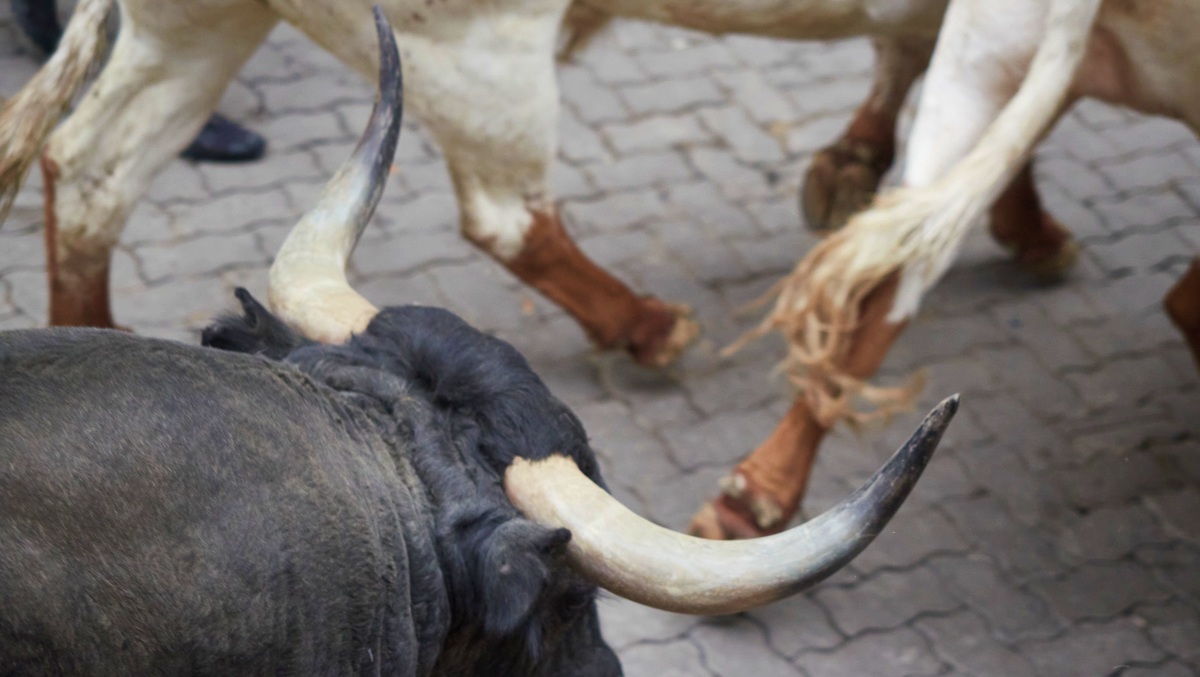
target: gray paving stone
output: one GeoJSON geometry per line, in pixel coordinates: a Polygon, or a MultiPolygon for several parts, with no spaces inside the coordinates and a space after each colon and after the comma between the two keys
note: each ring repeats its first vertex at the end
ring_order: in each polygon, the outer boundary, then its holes
{"type": "Polygon", "coordinates": [[[1181,659],[1194,662],[1200,660],[1200,642],[1195,641],[1200,635],[1200,618],[1195,607],[1178,600],[1174,600],[1164,604],[1139,606],[1134,612],[1133,621],[1145,623],[1144,631],[1156,646],[1181,659]]]}
{"type": "MultiPolygon", "coordinates": [[[[1116,560],[1127,556],[1142,546],[1168,542],[1170,538],[1152,512],[1139,503],[1128,503],[1122,505],[1101,507],[1078,516],[1061,516],[1053,522],[1053,528],[1058,534],[1063,560],[1074,566],[1087,562],[1116,560]]],[[[1147,497],[1146,502],[1152,506],[1156,505],[1147,497]]],[[[1167,494],[1156,494],[1153,496],[1170,496],[1167,494]]]]}
{"type": "Polygon", "coordinates": [[[981,554],[973,554],[965,557],[938,557],[931,560],[929,565],[948,592],[985,620],[992,633],[1000,640],[1010,642],[1033,637],[1049,637],[1063,628],[1063,622],[1052,615],[1051,610],[1041,598],[1012,583],[1009,578],[1003,575],[991,557],[981,554]]]}
{"type": "MultiPolygon", "coordinates": [[[[649,645],[656,643],[665,644],[685,637],[691,629],[703,622],[700,618],[661,611],[647,607],[611,595],[602,595],[598,602],[603,635],[608,642],[619,651],[638,644],[649,645]]],[[[627,672],[630,666],[626,663],[627,672]]]]}
{"type": "Polygon", "coordinates": [[[230,164],[212,164],[196,165],[207,187],[216,193],[258,191],[293,180],[320,182],[324,175],[316,164],[315,158],[309,150],[288,152],[270,152],[263,160],[243,166],[230,164]]]}
{"type": "Polygon", "coordinates": [[[1150,567],[1161,580],[1194,604],[1200,601],[1200,549],[1185,543],[1173,543],[1165,546],[1150,546],[1140,549],[1135,555],[1138,560],[1150,567]]]}
{"type": "Polygon", "coordinates": [[[913,625],[917,630],[929,638],[937,654],[961,672],[979,677],[1009,677],[1032,674],[1033,666],[1022,656],[994,638],[980,617],[970,612],[961,612],[946,616],[938,616],[919,620],[913,625]]]}
{"type": "Polygon", "coordinates": [[[961,604],[945,590],[934,571],[924,567],[918,567],[911,570],[878,573],[850,588],[828,586],[814,593],[815,600],[829,610],[836,626],[843,633],[854,637],[866,630],[885,630],[901,626],[920,614],[946,612],[957,608],[961,604]]]}
{"type": "Polygon", "coordinates": [[[726,467],[743,456],[762,440],[777,422],[774,416],[759,410],[752,412],[730,412],[716,414],[708,420],[697,425],[689,425],[678,428],[668,427],[664,429],[664,435],[673,451],[673,455],[682,468],[689,469],[701,466],[719,466],[726,467]]]}
{"type": "Polygon", "coordinates": [[[482,329],[497,329],[512,328],[522,323],[520,295],[515,291],[515,282],[503,271],[489,261],[482,261],[464,264],[446,264],[429,271],[439,290],[451,305],[451,309],[460,314],[465,320],[482,329]]]}
{"type": "Polygon", "coordinates": [[[645,188],[655,184],[662,184],[683,181],[693,177],[693,173],[681,154],[675,151],[664,151],[627,156],[610,162],[599,162],[588,165],[585,170],[599,189],[607,191],[614,191],[632,188],[645,188]]]}
{"type": "Polygon", "coordinates": [[[631,677],[689,677],[715,675],[704,666],[699,648],[685,639],[663,644],[636,644],[624,650],[621,655],[625,674],[631,677]]]}
{"type": "Polygon", "coordinates": [[[385,274],[401,275],[412,271],[446,263],[465,263],[475,256],[473,246],[456,232],[441,230],[372,237],[369,241],[365,235],[352,261],[353,268],[358,274],[366,276],[385,274]]]}
{"type": "Polygon", "coordinates": [[[708,147],[688,148],[687,155],[690,162],[703,176],[717,185],[725,196],[735,199],[753,195],[761,195],[770,187],[762,173],[740,162],[728,150],[708,147]]]}
{"type": "Polygon", "coordinates": [[[734,66],[738,63],[734,56],[719,40],[706,40],[693,46],[661,52],[641,52],[636,57],[637,62],[645,71],[654,76],[665,77],[679,77],[707,71],[711,69],[734,66]]]}
{"type": "Polygon", "coordinates": [[[812,649],[830,649],[845,642],[845,637],[834,628],[827,611],[813,601],[811,592],[803,595],[794,596],[752,611],[747,614],[758,620],[766,636],[768,645],[776,651],[786,656],[795,657],[799,652],[812,649]]]}
{"type": "Polygon", "coordinates": [[[590,71],[582,67],[568,67],[560,68],[559,79],[559,88],[564,99],[571,107],[582,121],[587,123],[608,122],[626,119],[628,112],[617,94],[601,84],[590,71]]]}
{"type": "Polygon", "coordinates": [[[1051,575],[1060,570],[1061,564],[1057,556],[1058,546],[1055,540],[1044,532],[1023,526],[1007,515],[1000,500],[988,494],[963,498],[953,498],[945,500],[945,513],[955,524],[962,535],[977,546],[981,554],[991,558],[1012,581],[1019,584],[1025,580],[1051,575]]]}
{"type": "Polygon", "coordinates": [[[565,205],[563,211],[569,232],[578,232],[577,236],[589,234],[609,233],[634,226],[661,215],[663,208],[662,201],[655,190],[639,190],[613,195],[606,195],[599,199],[582,202],[575,202],[565,205]]]}
{"type": "MultiPolygon", "coordinates": [[[[729,94],[731,99],[749,115],[758,125],[765,125],[774,122],[791,120],[796,116],[796,110],[787,98],[767,82],[756,68],[736,71],[716,71],[713,76],[729,94]]],[[[727,46],[733,47],[731,41],[726,41],[727,46]]]]}
{"type": "Polygon", "coordinates": [[[986,486],[990,492],[1005,504],[1009,514],[1022,524],[1030,527],[1062,520],[1071,510],[1062,496],[1061,488],[1045,477],[1037,475],[1029,470],[1017,450],[1007,445],[969,446],[957,454],[967,473],[981,486],[986,486]]]}
{"type": "Polygon", "coordinates": [[[803,674],[783,656],[771,650],[762,628],[745,617],[712,619],[694,628],[689,634],[690,639],[703,651],[705,665],[716,674],[728,677],[738,677],[744,675],[799,675],[803,674]]]}
{"type": "Polygon", "coordinates": [[[646,73],[636,60],[618,51],[611,51],[604,53],[602,57],[599,52],[588,50],[579,55],[580,60],[597,78],[600,82],[610,85],[616,84],[644,82],[647,78],[646,73]]]}
{"type": "Polygon", "coordinates": [[[257,248],[254,236],[248,232],[230,235],[200,236],[169,245],[144,245],[138,248],[144,274],[151,284],[161,283],[171,278],[188,278],[215,274],[227,268],[242,265],[253,265],[265,263],[257,248]]]}
{"type": "Polygon", "coordinates": [[[635,122],[605,125],[602,130],[608,145],[620,153],[633,153],[667,149],[675,146],[711,142],[712,138],[711,134],[702,129],[693,118],[681,116],[653,116],[635,122]]]}
{"type": "Polygon", "coordinates": [[[771,136],[753,124],[742,109],[738,107],[725,107],[725,108],[701,110],[699,114],[704,125],[727,144],[738,159],[750,163],[762,163],[775,162],[782,159],[783,153],[778,142],[771,136]]]}
{"type": "Polygon", "coordinates": [[[1038,362],[1050,372],[1057,373],[1068,367],[1082,368],[1094,364],[1095,359],[1073,335],[1056,331],[1063,318],[1052,317],[1036,304],[1025,301],[1014,301],[990,307],[989,313],[1011,338],[1024,344],[1035,355],[1038,362]]]}
{"type": "Polygon", "coordinates": [[[884,633],[868,633],[847,642],[835,652],[803,652],[793,660],[812,677],[886,677],[935,675],[942,672],[943,664],[932,652],[923,637],[907,627],[884,633]]]}
{"type": "Polygon", "coordinates": [[[753,221],[745,210],[711,190],[702,182],[672,185],[668,190],[668,200],[688,214],[697,227],[718,238],[743,236],[754,233],[756,229],[753,221]]]}
{"type": "Polygon", "coordinates": [[[310,147],[321,141],[352,141],[353,137],[344,132],[340,118],[332,111],[296,113],[270,119],[263,122],[257,131],[268,139],[273,151],[287,152],[297,149],[310,147]]]}
{"type": "Polygon", "coordinates": [[[699,76],[676,78],[622,87],[619,92],[629,109],[638,115],[679,113],[702,106],[721,104],[725,98],[710,78],[699,76]]]}
{"type": "MultiPolygon", "coordinates": [[[[885,529],[867,549],[854,560],[853,567],[865,575],[884,569],[906,569],[922,562],[933,556],[953,553],[964,554],[971,548],[949,520],[939,512],[930,508],[916,510],[907,506],[902,508],[885,529]]],[[[923,579],[915,575],[911,584],[924,583],[923,579]]]]}
{"type": "Polygon", "coordinates": [[[589,127],[580,121],[570,109],[565,109],[559,117],[559,152],[562,157],[571,162],[583,162],[605,160],[608,156],[608,152],[598,134],[589,127]]]}
{"type": "Polygon", "coordinates": [[[1079,625],[1058,638],[1042,642],[1031,642],[1021,646],[1021,652],[1036,666],[1038,674],[1048,677],[1071,674],[1086,675],[1107,675],[1115,672],[1124,665],[1141,662],[1156,662],[1164,658],[1163,652],[1150,644],[1128,618],[1119,618],[1103,623],[1079,625]]]}
{"type": "Polygon", "coordinates": [[[1178,485],[1180,478],[1164,473],[1152,454],[1127,448],[1098,454],[1095,460],[1081,467],[1055,471],[1052,475],[1073,504],[1083,508],[1092,508],[1123,503],[1149,492],[1158,491],[1178,485]]]}
{"type": "Polygon", "coordinates": [[[1039,415],[1047,418],[1076,417],[1084,414],[1088,410],[1087,401],[1080,396],[1080,392],[1089,393],[1086,383],[1072,389],[1073,375],[1064,380],[1057,377],[1042,364],[1033,350],[1023,347],[1005,347],[1001,348],[986,348],[979,351],[980,358],[993,373],[997,382],[1004,384],[1020,397],[1023,402],[1039,415]]]}
{"type": "Polygon", "coordinates": [[[1188,488],[1146,496],[1145,501],[1150,510],[1164,522],[1167,530],[1171,535],[1189,540],[1200,545],[1200,512],[1200,496],[1188,488]]]}
{"type": "Polygon", "coordinates": [[[1046,600],[1057,615],[1072,622],[1112,618],[1127,611],[1140,602],[1167,601],[1173,594],[1153,577],[1152,573],[1132,562],[1122,561],[1106,563],[1087,564],[1059,579],[1031,584],[1031,589],[1046,600]]]}
{"type": "Polygon", "coordinates": [[[1195,670],[1175,661],[1169,661],[1149,666],[1133,666],[1123,670],[1119,674],[1123,677],[1194,677],[1196,674],[1195,670]]]}

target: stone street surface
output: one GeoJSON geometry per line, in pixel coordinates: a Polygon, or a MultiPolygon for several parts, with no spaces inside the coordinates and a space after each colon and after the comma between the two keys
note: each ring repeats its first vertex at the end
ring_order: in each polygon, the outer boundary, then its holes
{"type": "MultiPolygon", "coordinates": [[[[927,377],[920,409],[885,426],[837,433],[822,448],[805,509],[809,516],[834,503],[863,481],[913,429],[921,412],[952,391],[963,393],[962,409],[923,479],[888,530],[848,568],[804,595],[732,618],[691,618],[654,611],[610,596],[601,601],[605,632],[632,676],[1109,675],[1188,675],[1200,672],[1200,377],[1182,340],[1161,311],[1160,299],[1200,247],[1200,146],[1182,125],[1085,102],[1068,115],[1038,152],[1037,178],[1049,209],[1076,234],[1084,252],[1065,284],[1035,285],[980,229],[890,355],[880,381],[894,382],[919,367],[927,377]]],[[[795,43],[731,36],[720,39],[643,23],[621,22],[561,73],[561,146],[554,181],[569,227],[585,251],[638,290],[694,306],[705,335],[680,363],[660,372],[637,368],[621,355],[596,354],[572,321],[458,237],[456,204],[440,152],[414,117],[407,117],[393,178],[353,261],[352,282],[378,305],[416,302],[444,306],[513,343],[585,423],[614,492],[640,514],[681,529],[727,468],[766,437],[789,403],[789,389],[775,370],[783,344],[772,336],[725,360],[715,352],[755,324],[759,312],[745,309],[815,244],[798,217],[795,194],[812,153],[835,138],[868,88],[872,63],[867,42],[795,43]]],[[[291,28],[281,25],[248,64],[221,103],[221,110],[267,136],[270,154],[262,163],[228,166],[173,161],[134,212],[116,253],[113,280],[116,319],[142,334],[193,342],[212,315],[235,308],[231,290],[241,284],[263,299],[267,268],[281,239],[349,151],[369,112],[373,89],[291,28]]],[[[42,326],[46,313],[40,180],[34,172],[0,234],[0,329],[42,326]]],[[[0,95],[11,95],[36,68],[5,9],[0,10],[0,95]]]]}

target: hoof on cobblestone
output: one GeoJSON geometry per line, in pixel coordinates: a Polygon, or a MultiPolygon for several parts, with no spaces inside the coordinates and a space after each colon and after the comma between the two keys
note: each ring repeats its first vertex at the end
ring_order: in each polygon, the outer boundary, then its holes
{"type": "Polygon", "coordinates": [[[736,471],[721,481],[721,495],[700,508],[689,525],[688,534],[713,540],[731,540],[757,538],[782,532],[792,519],[795,509],[787,510],[776,501],[751,487],[743,474],[736,471]]]}
{"type": "Polygon", "coordinates": [[[824,232],[840,229],[854,213],[869,205],[883,175],[891,164],[891,157],[883,157],[873,145],[842,140],[834,145],[818,152],[813,159],[806,176],[801,196],[801,209],[810,230],[824,232]]]}
{"type": "Polygon", "coordinates": [[[1078,260],[1079,248],[1070,232],[1049,215],[1041,213],[1042,227],[1037,233],[1036,238],[1031,238],[1028,242],[1016,243],[996,235],[993,224],[993,233],[999,243],[1010,252],[1020,267],[1026,271],[1039,281],[1046,282],[1060,281],[1078,260]]]}
{"type": "Polygon", "coordinates": [[[1029,260],[1018,258],[1019,265],[1039,281],[1050,282],[1061,280],[1077,261],[1079,253],[1079,248],[1075,240],[1068,240],[1055,252],[1043,258],[1029,260]]]}
{"type": "Polygon", "coordinates": [[[647,300],[664,309],[674,317],[670,330],[647,338],[635,336],[629,347],[629,351],[637,363],[647,367],[661,368],[671,364],[699,336],[700,330],[698,323],[691,319],[693,309],[684,304],[669,304],[653,299],[647,300]]]}

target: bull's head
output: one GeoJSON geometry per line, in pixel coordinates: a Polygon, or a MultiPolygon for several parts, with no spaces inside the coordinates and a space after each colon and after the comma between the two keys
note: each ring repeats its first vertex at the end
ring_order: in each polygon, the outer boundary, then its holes
{"type": "MultiPolygon", "coordinates": [[[[834,508],[803,525],[771,537],[735,542],[707,541],[662,529],[625,508],[605,490],[579,421],[548,392],[517,353],[501,341],[478,333],[444,312],[416,308],[378,310],[347,284],[345,265],[381,194],[397,141],[401,117],[401,81],[398,55],[390,27],[377,9],[376,18],[381,46],[380,91],[367,129],[352,156],[324,190],[318,204],[302,218],[283,245],[270,272],[270,302],[276,314],[311,341],[356,346],[371,353],[373,362],[418,384],[449,411],[469,411],[473,450],[451,460],[476,498],[436,499],[453,506],[442,532],[455,541],[451,565],[442,564],[451,583],[477,618],[456,621],[464,638],[457,657],[444,656],[441,665],[451,672],[472,671],[467,666],[525,665],[530,673],[609,674],[620,669],[598,636],[593,585],[646,605],[679,613],[730,614],[796,594],[833,573],[866,547],[898,509],[927,463],[957,406],[956,397],[939,404],[905,445],[864,486],[834,508]],[[382,358],[388,341],[404,345],[404,358],[382,358]],[[458,351],[459,364],[430,367],[448,351],[458,351]],[[504,645],[524,657],[502,658],[485,647],[504,645]],[[468,381],[477,384],[502,373],[495,387],[460,387],[468,381]],[[464,369],[488,378],[454,380],[464,369]],[[483,499],[483,511],[470,507],[483,499]]],[[[247,296],[242,299],[260,332],[287,332],[247,296]]],[[[436,486],[448,471],[436,468],[419,474],[436,486]]],[[[277,339],[276,345],[297,346],[291,339],[277,339]]]]}

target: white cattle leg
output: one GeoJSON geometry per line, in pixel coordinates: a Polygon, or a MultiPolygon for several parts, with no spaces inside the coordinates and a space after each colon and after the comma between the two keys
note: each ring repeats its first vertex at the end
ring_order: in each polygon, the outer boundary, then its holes
{"type": "MultiPolygon", "coordinates": [[[[587,257],[566,233],[552,199],[546,176],[555,155],[558,100],[554,56],[555,37],[566,2],[550,0],[540,7],[535,3],[509,8],[512,13],[497,14],[482,7],[472,16],[430,13],[417,20],[407,11],[388,11],[396,29],[405,76],[406,103],[431,131],[444,151],[456,190],[463,234],[520,278],[572,314],[599,348],[625,348],[640,364],[662,365],[674,358],[695,334],[695,325],[676,309],[656,299],[638,296],[587,257]]],[[[373,59],[351,47],[370,27],[370,15],[351,2],[339,7],[337,15],[309,16],[305,4],[280,0],[279,11],[314,39],[365,75],[374,71],[373,59]]]]}
{"type": "Polygon", "coordinates": [[[836,142],[815,154],[806,175],[801,195],[801,209],[809,229],[821,231],[841,228],[852,214],[867,206],[873,197],[881,179],[891,166],[895,155],[896,122],[911,87],[927,66],[934,46],[934,39],[878,37],[872,41],[876,57],[874,82],[867,98],[857,110],[848,128],[836,142]]]}
{"type": "Polygon", "coordinates": [[[894,404],[895,394],[871,389],[863,384],[876,370],[918,306],[922,295],[950,265],[965,233],[1024,166],[1033,145],[1056,118],[1083,53],[1099,0],[1061,0],[1047,11],[1040,0],[1004,3],[1002,8],[988,0],[958,0],[950,5],[922,94],[905,174],[906,187],[880,199],[873,208],[854,217],[846,228],[820,243],[785,281],[774,310],[761,327],[782,329],[789,340],[788,374],[802,392],[770,438],[741,463],[722,485],[722,495],[696,513],[690,531],[711,538],[737,538],[779,531],[796,510],[818,446],[829,428],[841,418],[854,417],[855,397],[894,404]]]}
{"type": "Polygon", "coordinates": [[[108,294],[108,276],[111,254],[128,215],[157,172],[187,145],[215,107],[228,82],[273,26],[277,16],[260,3],[240,0],[203,0],[191,2],[162,3],[151,0],[127,0],[121,4],[123,25],[109,62],[78,108],[50,138],[42,161],[45,180],[45,225],[50,293],[50,324],[113,327],[108,294]]]}

